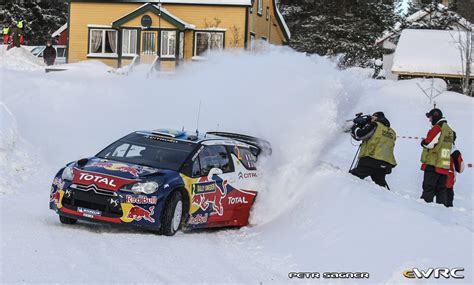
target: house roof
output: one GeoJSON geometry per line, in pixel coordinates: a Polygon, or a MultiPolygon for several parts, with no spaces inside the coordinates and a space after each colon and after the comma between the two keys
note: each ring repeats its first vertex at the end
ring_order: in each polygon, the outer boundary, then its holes
{"type": "Polygon", "coordinates": [[[51,35],[52,38],[54,38],[58,36],[64,31],[66,30],[68,26],[67,23],[62,26],[51,35]]]}
{"type": "MultiPolygon", "coordinates": [[[[407,23],[412,24],[421,21],[427,17],[428,17],[433,13],[439,13],[448,11],[448,8],[442,4],[437,4],[435,11],[430,10],[429,6],[425,7],[409,16],[405,20],[407,23]]],[[[384,31],[381,37],[376,40],[376,44],[381,44],[386,40],[396,35],[399,35],[402,29],[402,22],[397,22],[393,28],[389,30],[384,31]]],[[[463,17],[459,16],[457,23],[466,29],[472,29],[472,24],[463,17]]]]}
{"type": "Polygon", "coordinates": [[[277,5],[277,1],[275,0],[274,0],[274,4],[275,12],[277,16],[277,20],[281,26],[282,27],[282,31],[287,41],[289,41],[291,37],[291,33],[283,16],[279,10],[277,5]]]}
{"type": "MultiPolygon", "coordinates": [[[[455,77],[461,77],[463,73],[463,63],[461,59],[460,41],[465,43],[467,32],[463,32],[448,30],[406,29],[402,31],[395,53],[392,68],[392,72],[398,74],[414,74],[432,76],[455,77]]],[[[472,70],[471,74],[474,78],[474,65],[471,61],[472,70]]]]}
{"type": "Polygon", "coordinates": [[[156,4],[160,3],[165,4],[169,3],[170,4],[189,4],[212,5],[223,5],[250,6],[253,0],[151,0],[147,1],[139,0],[115,0],[107,1],[101,0],[103,1],[97,0],[98,1],[90,0],[69,0],[72,2],[115,2],[138,3],[152,3],[156,4]]]}
{"type": "Polygon", "coordinates": [[[187,29],[194,29],[195,26],[186,22],[180,18],[174,15],[166,9],[157,5],[149,3],[146,3],[136,9],[112,22],[112,27],[117,27],[146,12],[152,12],[156,14],[165,20],[182,30],[187,29]]]}

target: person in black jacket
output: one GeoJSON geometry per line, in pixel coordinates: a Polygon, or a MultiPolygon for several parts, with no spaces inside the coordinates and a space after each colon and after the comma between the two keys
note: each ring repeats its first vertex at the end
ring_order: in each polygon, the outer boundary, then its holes
{"type": "Polygon", "coordinates": [[[383,112],[377,112],[372,115],[372,117],[362,125],[358,124],[354,124],[351,129],[351,134],[354,139],[362,142],[358,159],[357,167],[351,170],[350,173],[362,179],[370,176],[375,183],[390,190],[385,178],[387,174],[390,174],[392,169],[396,166],[396,161],[394,155],[394,149],[396,138],[396,133],[390,126],[390,122],[385,116],[383,112]]]}
{"type": "Polygon", "coordinates": [[[54,65],[54,64],[56,57],[56,51],[54,47],[52,46],[52,42],[50,41],[48,41],[45,49],[43,52],[44,63],[45,62],[47,66],[54,65]]]}

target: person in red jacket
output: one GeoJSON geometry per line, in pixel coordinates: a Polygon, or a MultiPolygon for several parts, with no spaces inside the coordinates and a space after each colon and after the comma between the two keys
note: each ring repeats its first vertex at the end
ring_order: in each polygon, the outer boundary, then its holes
{"type": "MultiPolygon", "coordinates": [[[[456,146],[453,146],[453,147],[450,160],[450,167],[448,175],[447,184],[446,183],[447,200],[445,206],[448,207],[453,207],[454,191],[454,185],[456,181],[456,172],[461,174],[464,170],[464,164],[461,152],[454,147],[456,146]]],[[[454,142],[456,139],[456,135],[454,132],[454,142]]]]}
{"type": "Polygon", "coordinates": [[[447,197],[446,188],[447,178],[450,166],[450,155],[452,151],[454,132],[449,126],[440,109],[434,108],[430,112],[426,113],[426,117],[430,120],[432,127],[429,131],[425,139],[420,142],[423,149],[421,159],[422,165],[420,169],[424,171],[423,186],[423,191],[421,197],[426,202],[431,204],[436,196],[436,203],[446,205],[447,197]]]}

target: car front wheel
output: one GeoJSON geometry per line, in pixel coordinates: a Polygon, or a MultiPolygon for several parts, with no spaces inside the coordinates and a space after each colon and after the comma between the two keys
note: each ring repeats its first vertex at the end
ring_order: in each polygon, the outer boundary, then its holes
{"type": "Polygon", "coordinates": [[[183,212],[183,206],[182,195],[179,191],[175,191],[171,193],[163,213],[162,228],[162,234],[169,236],[173,236],[180,228],[182,222],[183,212]]]}
{"type": "Polygon", "coordinates": [[[77,219],[70,218],[66,217],[60,215],[59,218],[60,222],[63,224],[69,224],[71,225],[76,223],[77,221],[77,219]]]}

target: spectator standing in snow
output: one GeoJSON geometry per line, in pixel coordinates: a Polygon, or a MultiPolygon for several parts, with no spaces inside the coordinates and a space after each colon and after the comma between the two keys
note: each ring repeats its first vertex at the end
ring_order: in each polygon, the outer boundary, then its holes
{"type": "Polygon", "coordinates": [[[56,51],[54,47],[52,46],[52,42],[50,41],[48,41],[46,45],[46,47],[43,53],[44,62],[49,66],[54,64],[56,57],[56,51]]]}
{"type": "Polygon", "coordinates": [[[3,25],[2,32],[3,40],[3,44],[5,44],[5,46],[8,42],[10,34],[10,29],[9,24],[8,26],[5,22],[3,25]]]}
{"type": "Polygon", "coordinates": [[[446,207],[453,207],[454,191],[454,185],[456,181],[456,172],[461,174],[464,170],[464,164],[461,152],[455,148],[455,144],[456,138],[456,134],[454,131],[453,146],[450,158],[450,168],[448,174],[447,182],[446,186],[447,190],[447,198],[446,207]]]}
{"type": "Polygon", "coordinates": [[[12,41],[14,47],[20,47],[21,44],[20,39],[20,31],[17,26],[17,24],[15,21],[14,24],[15,25],[12,29],[11,33],[12,41]]]}
{"type": "Polygon", "coordinates": [[[350,173],[362,179],[366,178],[368,175],[377,184],[390,190],[386,181],[386,175],[391,173],[391,171],[397,164],[394,155],[394,150],[396,138],[396,133],[390,126],[390,122],[385,116],[383,112],[377,112],[372,115],[371,120],[362,126],[355,124],[351,129],[351,133],[354,139],[362,142],[358,159],[357,167],[351,170],[350,173]]]}
{"type": "Polygon", "coordinates": [[[426,113],[426,117],[430,120],[432,127],[429,131],[425,139],[420,142],[423,149],[421,159],[422,164],[421,168],[424,172],[422,199],[429,203],[433,202],[435,196],[436,198],[436,203],[447,205],[447,196],[446,187],[450,165],[451,155],[454,138],[454,132],[449,126],[440,109],[434,108],[430,112],[426,113]]]}
{"type": "Polygon", "coordinates": [[[20,44],[23,45],[24,43],[24,27],[25,21],[22,19],[21,18],[19,22],[18,20],[17,27],[18,28],[20,35],[20,44]]]}

